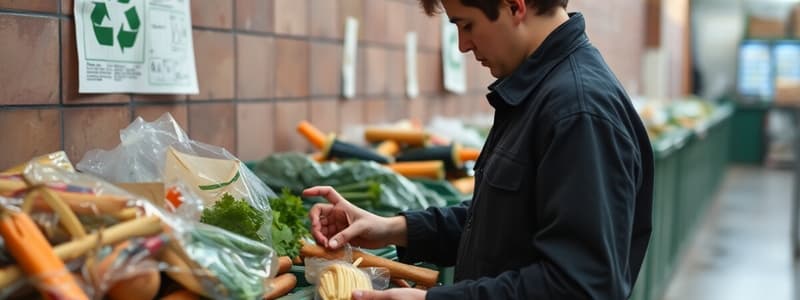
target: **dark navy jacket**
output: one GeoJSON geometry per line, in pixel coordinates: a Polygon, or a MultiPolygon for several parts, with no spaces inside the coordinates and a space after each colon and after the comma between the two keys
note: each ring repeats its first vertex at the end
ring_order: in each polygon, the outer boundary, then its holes
{"type": "Polygon", "coordinates": [[[511,74],[491,84],[487,98],[495,110],[494,123],[476,165],[476,184],[473,199],[458,206],[405,213],[408,226],[408,246],[397,250],[404,262],[426,261],[443,266],[455,265],[455,284],[431,288],[427,299],[625,299],[629,297],[643,260],[651,233],[653,166],[652,150],[644,127],[623,88],[598,52],[587,39],[583,15],[576,13],[547,37],[540,47],[511,74]]]}

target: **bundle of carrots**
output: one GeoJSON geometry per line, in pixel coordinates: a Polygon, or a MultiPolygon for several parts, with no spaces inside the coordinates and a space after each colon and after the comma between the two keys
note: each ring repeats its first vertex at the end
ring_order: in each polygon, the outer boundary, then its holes
{"type": "Polygon", "coordinates": [[[275,299],[287,294],[297,285],[297,277],[293,274],[289,272],[292,265],[292,259],[287,256],[279,257],[277,275],[270,283],[272,288],[271,292],[264,297],[264,299],[275,299]]]}
{"type": "Polygon", "coordinates": [[[410,178],[422,178],[436,180],[443,180],[448,173],[457,174],[464,166],[464,162],[476,160],[480,153],[479,149],[466,148],[454,143],[443,145],[433,145],[431,135],[423,130],[413,129],[401,129],[374,127],[367,127],[364,134],[365,141],[376,145],[375,149],[369,149],[369,155],[362,155],[366,150],[362,147],[339,148],[340,152],[332,154],[331,147],[345,143],[338,140],[334,134],[326,135],[307,121],[303,121],[298,124],[297,131],[321,152],[314,155],[315,160],[322,161],[334,158],[353,158],[367,160],[372,160],[382,163],[397,173],[410,178]],[[354,148],[360,151],[350,151],[354,148]]]}

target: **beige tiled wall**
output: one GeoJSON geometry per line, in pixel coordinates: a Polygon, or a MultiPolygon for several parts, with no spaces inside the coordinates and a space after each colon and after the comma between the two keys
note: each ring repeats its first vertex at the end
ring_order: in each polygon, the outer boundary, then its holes
{"type": "MultiPolygon", "coordinates": [[[[424,121],[434,115],[467,116],[492,110],[483,98],[486,86],[493,81],[488,72],[470,60],[468,68],[468,94],[461,97],[443,92],[439,47],[440,41],[439,18],[424,17],[414,0],[192,0],[193,35],[200,93],[196,95],[78,94],[77,64],[72,0],[0,0],[0,170],[38,155],[63,148],[76,163],[88,149],[110,148],[119,143],[118,132],[139,115],[150,121],[169,111],[194,139],[225,147],[245,160],[259,159],[274,151],[309,150],[311,146],[295,132],[297,121],[308,119],[325,131],[337,131],[352,125],[415,118],[424,121]],[[339,99],[343,26],[347,15],[361,20],[356,100],[339,99]],[[419,37],[418,61],[421,96],[415,100],[404,97],[404,33],[417,30],[419,37]]],[[[644,28],[631,30],[643,26],[643,4],[633,0],[603,1],[602,5],[591,0],[573,0],[570,7],[584,11],[588,21],[590,38],[600,48],[625,85],[639,78],[644,28]]]]}

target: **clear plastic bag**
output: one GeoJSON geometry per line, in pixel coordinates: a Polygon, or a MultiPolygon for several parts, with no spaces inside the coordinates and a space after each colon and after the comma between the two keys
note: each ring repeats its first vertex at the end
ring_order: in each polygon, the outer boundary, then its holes
{"type": "MultiPolygon", "coordinates": [[[[219,228],[200,223],[170,212],[91,175],[72,172],[59,167],[32,162],[25,168],[24,179],[31,185],[16,198],[0,198],[2,204],[37,217],[57,253],[67,265],[69,271],[85,270],[95,251],[124,243],[144,245],[142,238],[156,236],[162,241],[160,247],[136,250],[106,277],[88,276],[87,270],[75,275],[81,279],[83,290],[93,298],[100,298],[115,281],[162,271],[192,292],[216,299],[253,299],[262,297],[269,292],[269,283],[277,267],[277,255],[269,245],[250,240],[219,228]],[[51,201],[40,195],[53,192],[60,199],[66,209],[54,209],[51,201]],[[49,231],[72,237],[59,243],[53,243],[49,231]],[[32,193],[37,193],[28,204],[19,200],[32,193]]],[[[0,266],[0,296],[9,296],[33,283],[40,290],[48,290],[35,278],[23,278],[15,265],[0,266]]],[[[191,199],[191,193],[183,196],[191,199]]]]}
{"type": "Polygon", "coordinates": [[[337,290],[331,290],[331,287],[343,286],[335,283],[339,274],[348,282],[352,283],[356,275],[342,275],[342,272],[346,272],[354,270],[360,272],[355,274],[362,274],[369,280],[369,284],[373,290],[381,290],[386,289],[389,285],[390,279],[390,275],[388,270],[384,268],[371,267],[365,268],[357,268],[352,261],[352,248],[347,244],[344,249],[345,255],[340,259],[334,260],[330,260],[322,258],[310,257],[305,258],[305,272],[306,280],[314,285],[317,291],[315,299],[339,299],[343,297],[332,297],[326,294],[332,293],[340,296],[347,295],[343,298],[350,299],[349,293],[356,290],[361,289],[355,286],[344,284],[345,290],[341,291],[337,290]]]}
{"type": "Polygon", "coordinates": [[[234,156],[223,148],[191,140],[169,113],[166,113],[153,122],[146,122],[139,116],[129,126],[120,132],[121,143],[114,149],[109,151],[99,149],[89,150],[77,165],[77,170],[94,174],[113,182],[169,182],[172,178],[165,178],[165,168],[171,153],[179,157],[180,163],[193,164],[192,169],[187,172],[200,180],[216,181],[223,177],[229,181],[219,182],[229,187],[241,181],[241,186],[237,188],[237,194],[245,195],[254,207],[263,211],[269,210],[266,198],[276,195],[234,156]],[[218,165],[224,165],[224,174],[216,174],[218,165]],[[215,166],[204,168],[203,162],[209,162],[215,166]]]}
{"type": "MultiPolygon", "coordinates": [[[[203,207],[210,207],[225,194],[229,194],[238,200],[243,199],[254,208],[263,213],[266,220],[258,232],[266,239],[266,243],[270,245],[271,212],[268,199],[277,195],[239,160],[223,148],[194,141],[190,139],[168,112],[158,119],[152,122],[145,122],[140,116],[120,132],[121,143],[115,149],[108,151],[97,149],[89,151],[77,165],[78,170],[96,175],[113,182],[165,182],[168,190],[181,182],[184,191],[199,196],[203,207]]],[[[188,210],[178,210],[177,212],[195,220],[202,208],[193,207],[188,210]]]]}
{"type": "Polygon", "coordinates": [[[160,276],[161,266],[154,258],[170,241],[170,236],[162,233],[154,236],[133,238],[115,245],[109,245],[101,248],[88,258],[82,268],[82,274],[84,281],[90,284],[95,299],[102,299],[106,294],[115,299],[124,294],[136,294],[129,297],[140,299],[150,299],[154,298],[159,289],[161,280],[160,276]]]}

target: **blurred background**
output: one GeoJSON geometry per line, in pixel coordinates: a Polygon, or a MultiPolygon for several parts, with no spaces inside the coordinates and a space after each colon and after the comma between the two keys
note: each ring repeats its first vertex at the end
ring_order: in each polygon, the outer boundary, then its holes
{"type": "MultiPolygon", "coordinates": [[[[138,117],[151,122],[168,111],[192,139],[224,148],[251,165],[273,154],[285,152],[314,153],[316,147],[294,129],[302,121],[308,121],[324,133],[337,133],[342,139],[358,145],[368,145],[360,135],[367,126],[397,126],[424,129],[443,138],[479,148],[483,141],[457,129],[464,127],[488,129],[492,111],[484,97],[493,77],[468,54],[464,60],[465,88],[455,92],[445,88],[441,16],[425,17],[415,0],[190,0],[191,28],[198,88],[197,94],[79,93],[79,68],[73,0],[0,0],[0,171],[46,153],[64,150],[71,161],[79,162],[90,149],[111,149],[120,143],[120,131],[138,117]],[[359,21],[355,67],[355,92],[352,98],[342,96],[345,25],[348,16],[359,21]],[[415,52],[416,73],[411,76],[406,60],[408,31],[418,34],[415,52]],[[419,94],[406,92],[410,77],[417,77],[419,94]]],[[[798,228],[800,129],[800,5],[797,0],[571,0],[567,9],[585,14],[588,35],[627,90],[648,127],[656,156],[656,177],[653,236],[644,267],[636,284],[633,299],[800,299],[795,261],[798,256],[798,228]]]]}

